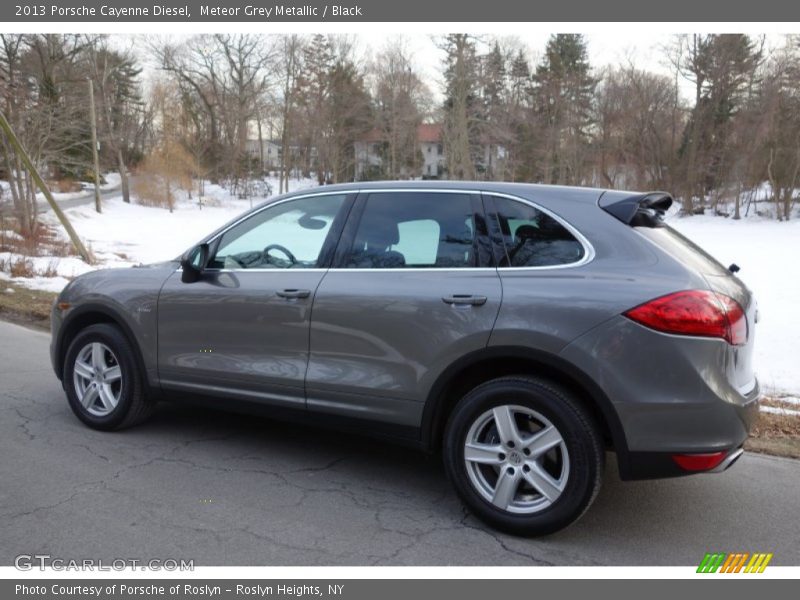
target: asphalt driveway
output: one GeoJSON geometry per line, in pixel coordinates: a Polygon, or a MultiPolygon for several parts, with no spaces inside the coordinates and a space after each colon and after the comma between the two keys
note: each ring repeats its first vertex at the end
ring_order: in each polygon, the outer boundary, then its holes
{"type": "Polygon", "coordinates": [[[11,565],[16,555],[42,553],[65,559],[96,558],[193,558],[196,565],[409,565],[696,565],[707,551],[774,552],[773,564],[800,565],[800,461],[747,454],[728,473],[660,481],[621,483],[610,460],[603,490],[591,510],[571,528],[542,540],[520,539],[492,532],[465,512],[449,485],[437,458],[366,439],[255,418],[165,404],[149,423],[117,434],[87,430],[70,412],[61,387],[49,367],[47,335],[0,321],[0,564],[11,565]]]}

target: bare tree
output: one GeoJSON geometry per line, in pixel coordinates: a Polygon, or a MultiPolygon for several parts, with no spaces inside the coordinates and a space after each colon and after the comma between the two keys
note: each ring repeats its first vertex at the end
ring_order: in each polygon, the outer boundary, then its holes
{"type": "MultiPolygon", "coordinates": [[[[92,168],[88,107],[86,99],[86,73],[81,59],[92,39],[81,35],[46,34],[36,35],[3,35],[0,69],[4,83],[2,91],[6,112],[11,126],[30,155],[36,167],[44,176],[69,183],[77,179],[86,179],[92,168]]],[[[5,140],[2,145],[4,166],[8,173],[12,196],[21,231],[25,236],[35,233],[38,220],[38,210],[35,187],[30,175],[13,155],[5,140]]]]}
{"type": "Polygon", "coordinates": [[[375,108],[375,127],[383,141],[383,176],[393,180],[419,171],[421,159],[417,135],[417,130],[429,109],[431,102],[430,92],[414,69],[414,65],[406,43],[402,38],[396,38],[386,44],[377,56],[372,70],[374,75],[373,96],[375,108]]]}
{"type": "Polygon", "coordinates": [[[180,44],[166,43],[152,45],[151,50],[162,68],[171,76],[180,88],[182,99],[196,124],[195,131],[202,137],[196,141],[203,145],[206,163],[214,169],[215,178],[227,177],[232,179],[234,186],[247,170],[246,145],[251,123],[262,108],[272,83],[271,67],[276,57],[273,39],[266,36],[238,34],[197,35],[180,44]]]}
{"type": "Polygon", "coordinates": [[[142,120],[145,114],[141,97],[139,77],[141,72],[136,60],[130,52],[120,52],[109,48],[108,37],[104,36],[89,47],[88,58],[90,71],[98,98],[101,139],[108,148],[120,176],[123,202],[130,203],[128,165],[131,155],[137,152],[136,142],[141,139],[140,132],[143,124],[142,120]]]}
{"type": "Polygon", "coordinates": [[[672,132],[677,125],[673,123],[676,113],[673,109],[674,83],[670,78],[649,73],[630,64],[624,67],[604,70],[596,94],[594,106],[595,133],[593,146],[595,154],[595,168],[599,176],[595,184],[603,186],[642,189],[671,189],[671,174],[676,148],[672,132]]]}

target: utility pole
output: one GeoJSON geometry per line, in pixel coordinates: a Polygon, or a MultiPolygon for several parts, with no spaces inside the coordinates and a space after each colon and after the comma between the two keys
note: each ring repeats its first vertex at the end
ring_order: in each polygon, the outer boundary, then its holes
{"type": "Polygon", "coordinates": [[[94,184],[95,208],[98,213],[102,213],[100,190],[100,183],[98,147],[96,124],[95,106],[93,88],[93,82],[91,78],[87,78],[89,90],[89,99],[90,111],[91,131],[92,147],[94,166],[94,184]]]}
{"type": "Polygon", "coordinates": [[[74,247],[78,253],[86,263],[91,264],[92,261],[91,256],[82,242],[66,216],[56,202],[44,181],[6,119],[1,110],[0,113],[0,128],[30,174],[32,179],[43,193],[47,201],[66,231],[74,247]]]}

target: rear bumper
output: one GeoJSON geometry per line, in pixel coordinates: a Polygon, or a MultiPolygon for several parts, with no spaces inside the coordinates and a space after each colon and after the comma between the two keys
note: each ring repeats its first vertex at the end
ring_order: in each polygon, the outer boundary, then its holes
{"type": "Polygon", "coordinates": [[[673,336],[652,331],[622,317],[610,320],[573,342],[562,352],[562,356],[581,369],[597,383],[610,400],[619,418],[626,443],[626,448],[616,447],[622,479],[644,479],[680,476],[698,472],[683,470],[673,459],[674,455],[710,454],[724,452],[728,467],[736,461],[727,459],[741,448],[758,413],[759,386],[757,382],[744,394],[733,385],[736,357],[730,346],[722,340],[673,336]]]}
{"type": "Polygon", "coordinates": [[[724,459],[713,469],[702,471],[689,471],[681,468],[674,458],[674,453],[652,452],[629,452],[625,458],[625,467],[622,466],[623,457],[620,457],[620,477],[624,480],[633,480],[656,479],[678,477],[700,473],[721,473],[733,466],[743,454],[743,448],[740,446],[726,451],[724,459]]]}

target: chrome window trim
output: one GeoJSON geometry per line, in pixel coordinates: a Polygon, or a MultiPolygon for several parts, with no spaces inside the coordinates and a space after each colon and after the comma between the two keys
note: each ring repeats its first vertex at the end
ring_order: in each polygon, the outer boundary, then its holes
{"type": "MultiPolygon", "coordinates": [[[[205,242],[211,244],[235,226],[269,208],[291,201],[312,197],[380,193],[439,193],[477,195],[486,194],[505,198],[525,204],[548,215],[562,225],[577,239],[584,249],[584,256],[578,261],[572,263],[553,265],[521,267],[473,267],[455,268],[445,267],[377,268],[320,268],[296,269],[268,268],[244,269],[206,269],[207,272],[219,273],[234,272],[268,272],[285,273],[289,271],[308,272],[461,272],[469,271],[500,272],[539,271],[580,267],[592,261],[596,255],[594,248],[584,235],[564,219],[550,210],[530,200],[502,192],[445,188],[408,188],[404,189],[392,188],[360,188],[349,190],[311,192],[285,198],[265,205],[243,216],[205,242]]],[[[183,267],[178,267],[177,272],[181,272],[183,267]]]]}
{"type": "Polygon", "coordinates": [[[492,267],[466,267],[462,268],[442,267],[431,267],[427,268],[423,267],[395,268],[332,268],[328,271],[337,273],[342,272],[395,272],[399,273],[406,272],[458,272],[473,271],[496,272],[498,268],[492,267]]]}

